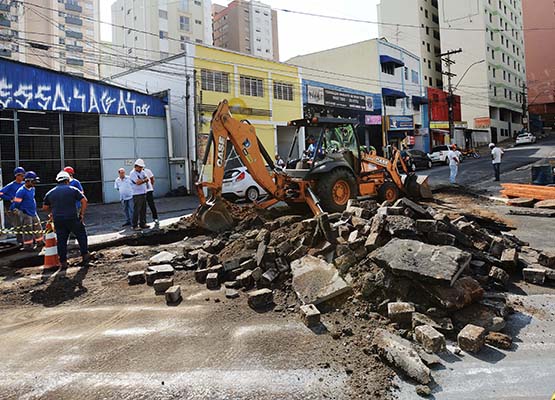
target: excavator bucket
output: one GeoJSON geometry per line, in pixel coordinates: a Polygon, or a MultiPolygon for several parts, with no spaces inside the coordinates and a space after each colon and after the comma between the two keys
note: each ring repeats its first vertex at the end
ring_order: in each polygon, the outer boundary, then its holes
{"type": "Polygon", "coordinates": [[[203,228],[213,232],[222,232],[230,229],[234,227],[235,221],[224,201],[219,197],[207,199],[205,204],[200,205],[196,212],[196,218],[199,225],[203,228]]]}
{"type": "Polygon", "coordinates": [[[420,175],[410,174],[402,177],[402,178],[406,193],[413,199],[429,199],[434,198],[428,182],[429,177],[426,175],[420,175]]]}

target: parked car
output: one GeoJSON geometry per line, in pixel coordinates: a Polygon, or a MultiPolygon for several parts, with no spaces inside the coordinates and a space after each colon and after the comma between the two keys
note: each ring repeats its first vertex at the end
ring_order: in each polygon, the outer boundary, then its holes
{"type": "Polygon", "coordinates": [[[449,152],[449,146],[447,145],[442,145],[432,148],[431,154],[430,152],[428,155],[430,159],[433,163],[443,163],[447,165],[449,164],[449,161],[447,157],[447,153],[449,152]]]}
{"type": "Polygon", "coordinates": [[[261,196],[267,194],[261,186],[256,183],[248,171],[246,167],[242,166],[225,171],[223,180],[222,193],[223,197],[233,200],[240,199],[246,199],[250,201],[256,201],[261,196]]]}
{"type": "Polygon", "coordinates": [[[419,168],[425,168],[430,169],[433,165],[432,161],[428,155],[423,151],[411,149],[406,151],[406,154],[409,160],[407,167],[411,170],[414,171],[419,168]]]}
{"type": "Polygon", "coordinates": [[[537,139],[532,133],[527,132],[518,135],[515,142],[515,146],[522,144],[533,143],[535,143],[537,139]]]}

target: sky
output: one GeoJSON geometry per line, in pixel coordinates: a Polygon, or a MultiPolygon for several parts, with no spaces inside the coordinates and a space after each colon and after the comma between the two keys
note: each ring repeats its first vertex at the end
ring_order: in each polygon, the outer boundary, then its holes
{"type": "MultiPolygon", "coordinates": [[[[306,54],[377,37],[379,32],[376,24],[345,22],[278,11],[279,48],[281,61],[287,60],[297,55],[306,54]]],[[[263,2],[277,9],[285,9],[339,17],[353,18],[372,21],[377,21],[377,13],[376,6],[380,0],[263,0],[263,2]]],[[[102,21],[110,22],[110,7],[114,0],[100,0],[102,21]]],[[[104,24],[101,28],[101,36],[103,40],[111,40],[111,27],[104,24]]],[[[212,3],[227,5],[231,0],[217,0],[212,3]]]]}

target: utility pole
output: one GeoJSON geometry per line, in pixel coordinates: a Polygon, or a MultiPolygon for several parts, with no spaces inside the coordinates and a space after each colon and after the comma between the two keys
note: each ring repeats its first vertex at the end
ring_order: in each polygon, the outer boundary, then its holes
{"type": "Polygon", "coordinates": [[[451,58],[452,55],[457,54],[462,52],[461,47],[457,50],[451,50],[447,52],[439,54],[446,66],[447,72],[442,73],[448,77],[448,95],[447,99],[448,107],[449,129],[450,143],[453,143],[454,133],[454,89],[452,83],[452,79],[456,74],[451,73],[451,65],[456,64],[451,58]]]}
{"type": "Polygon", "coordinates": [[[522,99],[522,122],[524,131],[529,132],[529,125],[528,108],[526,86],[525,82],[523,82],[522,85],[522,93],[521,91],[522,99]]]}

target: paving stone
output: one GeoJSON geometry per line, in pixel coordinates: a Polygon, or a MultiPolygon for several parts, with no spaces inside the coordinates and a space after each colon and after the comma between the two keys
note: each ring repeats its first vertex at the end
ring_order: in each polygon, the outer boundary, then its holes
{"type": "Polygon", "coordinates": [[[415,227],[418,233],[423,234],[431,232],[437,232],[438,228],[438,224],[436,220],[430,219],[419,219],[415,221],[415,227]]]}
{"type": "Polygon", "coordinates": [[[442,334],[432,327],[428,325],[420,325],[415,328],[415,337],[417,341],[421,344],[425,351],[432,353],[438,353],[444,349],[446,344],[444,335],[442,334]]]}
{"type": "Polygon", "coordinates": [[[354,252],[349,249],[350,250],[346,253],[334,259],[334,264],[341,274],[346,274],[352,266],[353,266],[357,263],[357,259],[354,252]]]}
{"type": "Polygon", "coordinates": [[[432,231],[427,234],[428,242],[429,240],[430,244],[437,245],[443,245],[454,246],[456,242],[456,240],[455,236],[449,233],[443,232],[437,232],[432,231]]]}
{"type": "Polygon", "coordinates": [[[545,269],[535,268],[523,268],[522,271],[523,275],[523,279],[527,282],[539,285],[543,285],[545,281],[545,278],[546,274],[545,269]]]}
{"type": "Polygon", "coordinates": [[[501,349],[508,350],[512,348],[512,338],[505,334],[498,332],[489,332],[486,337],[486,343],[497,348],[501,349]]]}
{"type": "Polygon", "coordinates": [[[181,289],[179,285],[175,285],[170,287],[165,291],[165,298],[167,303],[170,304],[176,303],[180,301],[181,299],[181,289]]]}
{"type": "Polygon", "coordinates": [[[395,237],[403,238],[407,238],[415,236],[416,234],[415,222],[412,218],[404,216],[386,216],[386,229],[389,234],[395,237]]]}
{"type": "Polygon", "coordinates": [[[392,302],[387,304],[388,316],[390,320],[398,324],[403,327],[411,326],[412,322],[412,315],[415,311],[415,308],[412,304],[404,302],[392,302]]]}
{"type": "Polygon", "coordinates": [[[450,318],[446,317],[440,318],[439,317],[433,318],[421,313],[415,312],[412,315],[412,327],[414,330],[417,326],[424,325],[428,325],[432,327],[440,332],[445,333],[449,333],[454,330],[453,324],[450,318]]]}
{"type": "Polygon", "coordinates": [[[265,288],[254,291],[248,293],[248,303],[251,308],[256,309],[263,309],[269,307],[273,302],[273,291],[269,289],[265,288]]]}
{"type": "Polygon", "coordinates": [[[149,263],[154,265],[159,264],[166,264],[170,263],[176,258],[176,254],[170,252],[164,251],[162,251],[149,259],[149,263]]]}
{"type": "Polygon", "coordinates": [[[154,282],[157,278],[158,274],[154,271],[147,271],[143,273],[145,274],[144,275],[147,285],[152,286],[154,282]]]}
{"type": "Polygon", "coordinates": [[[146,281],[144,271],[132,271],[127,274],[128,283],[129,285],[144,284],[146,281]]]}
{"type": "Polygon", "coordinates": [[[509,206],[522,207],[531,207],[535,204],[535,199],[531,198],[515,198],[513,199],[509,199],[507,203],[509,206]]]}
{"type": "Polygon", "coordinates": [[[233,289],[226,289],[225,294],[226,298],[233,299],[238,298],[240,295],[238,291],[233,289]]]}
{"type": "Polygon", "coordinates": [[[208,273],[206,277],[206,285],[207,289],[213,290],[219,288],[219,278],[217,273],[208,273]]]}
{"type": "MultiPolygon", "coordinates": [[[[224,271],[232,271],[237,269],[241,267],[242,265],[239,258],[233,258],[223,262],[223,265],[224,271]]],[[[254,263],[254,260],[252,260],[252,263],[254,263]]]]}
{"type": "Polygon", "coordinates": [[[124,258],[131,258],[136,256],[137,255],[137,251],[134,249],[127,247],[128,248],[124,248],[121,252],[121,256],[124,258]]]}
{"type": "Polygon", "coordinates": [[[320,318],[321,314],[319,310],[312,304],[308,304],[300,307],[301,317],[303,322],[307,327],[311,328],[320,325],[320,318]]]}
{"type": "Polygon", "coordinates": [[[555,209],[555,200],[553,199],[549,200],[545,200],[537,202],[534,206],[535,208],[546,209],[555,209]]]}
{"type": "Polygon", "coordinates": [[[172,276],[175,272],[174,268],[171,265],[167,264],[162,264],[160,265],[155,265],[149,266],[147,267],[147,271],[151,271],[155,272],[161,276],[172,276]]]}
{"type": "Polygon", "coordinates": [[[426,397],[430,396],[432,392],[429,386],[423,385],[417,385],[415,388],[416,394],[422,397],[426,397]]]}
{"type": "Polygon", "coordinates": [[[240,287],[240,283],[237,281],[226,281],[228,282],[224,282],[224,287],[230,289],[235,289],[240,287]]]}
{"type": "Polygon", "coordinates": [[[371,223],[370,232],[366,241],[365,246],[368,251],[372,251],[383,244],[386,239],[384,233],[385,228],[386,224],[386,216],[384,215],[376,214],[373,218],[371,223]]]}
{"type": "Polygon", "coordinates": [[[478,353],[481,349],[485,342],[486,331],[483,327],[475,326],[477,325],[468,324],[460,331],[457,337],[457,342],[459,347],[464,351],[474,353],[478,353]]]}
{"type": "Polygon", "coordinates": [[[237,281],[240,283],[241,287],[247,288],[247,289],[253,286],[254,284],[253,271],[249,270],[247,270],[237,277],[237,281]]]}
{"type": "Polygon", "coordinates": [[[293,277],[292,281],[292,285],[299,298],[305,304],[313,304],[317,305],[324,302],[347,293],[351,291],[351,287],[339,276],[339,272],[333,265],[313,256],[307,255],[300,259],[292,262],[291,267],[293,277]]]}
{"type": "Polygon", "coordinates": [[[505,286],[509,283],[510,277],[508,273],[502,269],[494,266],[492,266],[489,273],[489,277],[493,279],[495,282],[499,283],[504,286],[505,286]]]}
{"type": "Polygon", "coordinates": [[[432,216],[427,212],[427,210],[413,201],[405,197],[398,199],[394,204],[395,207],[405,207],[410,209],[420,218],[428,218],[432,216]]]}
{"type": "Polygon", "coordinates": [[[216,265],[208,268],[208,273],[216,273],[220,279],[224,274],[224,269],[223,265],[219,264],[221,265],[216,265]]]}
{"type": "Polygon", "coordinates": [[[256,268],[252,270],[252,278],[257,282],[261,279],[264,272],[264,270],[260,267],[256,267],[256,268]]]}
{"type": "Polygon", "coordinates": [[[544,251],[539,254],[538,259],[538,263],[543,266],[550,268],[555,268],[555,252],[549,251],[544,251]]]}
{"type": "Polygon", "coordinates": [[[206,283],[206,278],[209,272],[209,269],[207,268],[202,268],[204,269],[199,269],[195,271],[194,272],[195,279],[197,282],[202,284],[206,283]]]}
{"type": "Polygon", "coordinates": [[[288,255],[288,259],[292,261],[292,260],[296,260],[306,255],[308,251],[308,247],[304,245],[300,245],[288,255]]]}
{"type": "Polygon", "coordinates": [[[490,254],[497,258],[501,258],[503,252],[506,248],[505,243],[503,239],[495,237],[492,242],[489,250],[490,254]]]}
{"type": "Polygon", "coordinates": [[[153,284],[154,289],[157,294],[163,293],[168,289],[174,284],[173,278],[162,278],[160,279],[156,279],[153,284]]]}
{"type": "Polygon", "coordinates": [[[272,285],[279,275],[279,273],[276,269],[272,268],[271,268],[264,272],[261,277],[260,281],[263,285],[268,286],[272,285]]]}
{"type": "Polygon", "coordinates": [[[513,269],[517,267],[518,263],[518,254],[517,250],[513,248],[508,248],[510,249],[506,249],[502,252],[500,260],[502,264],[505,268],[513,269]]]}

